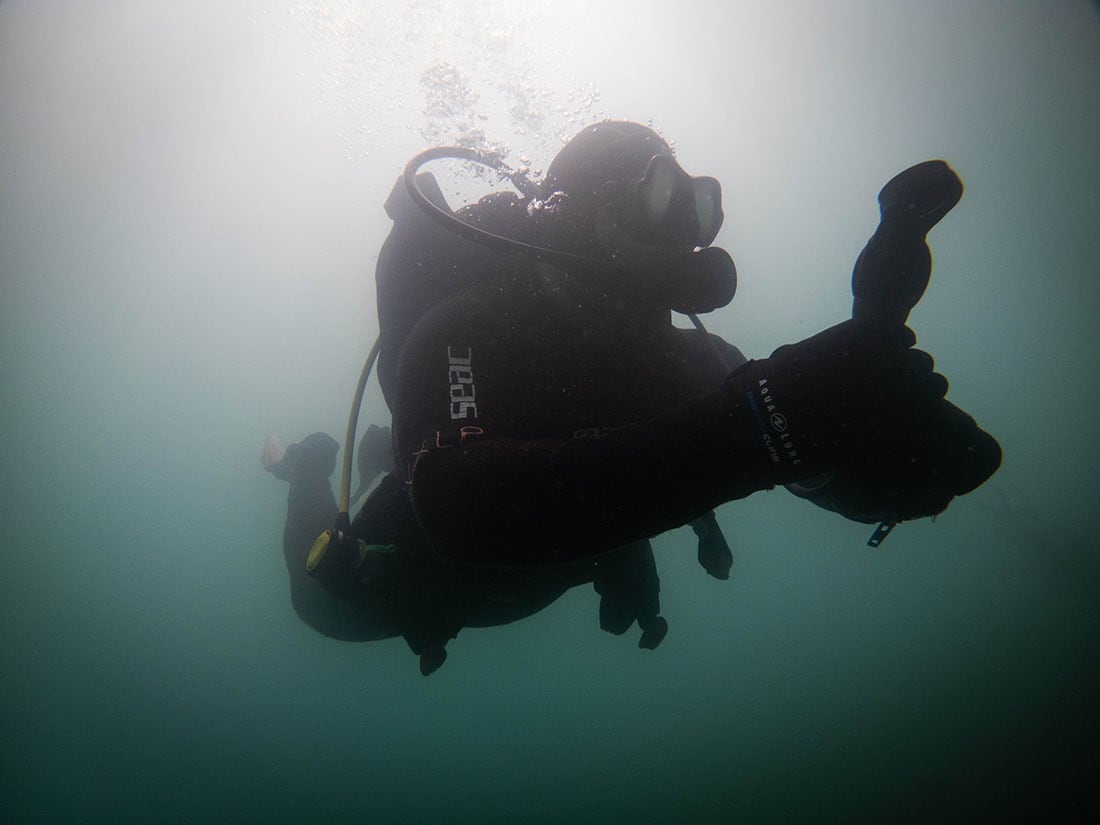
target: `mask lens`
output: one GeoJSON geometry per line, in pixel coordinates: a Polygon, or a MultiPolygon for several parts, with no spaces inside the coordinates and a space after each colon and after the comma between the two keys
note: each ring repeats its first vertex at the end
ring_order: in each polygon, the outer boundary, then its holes
{"type": "Polygon", "coordinates": [[[715,178],[709,177],[693,178],[695,210],[699,228],[697,243],[703,247],[709,246],[714,240],[723,222],[724,217],[721,205],[721,185],[715,178]]]}
{"type": "Polygon", "coordinates": [[[688,244],[701,247],[709,246],[715,238],[723,222],[720,183],[713,177],[690,178],[669,156],[658,154],[651,158],[642,179],[637,185],[636,196],[643,214],[645,228],[657,242],[678,245],[688,244]]]}
{"type": "Polygon", "coordinates": [[[639,186],[642,206],[648,223],[651,228],[659,226],[664,220],[668,213],[675,189],[675,177],[669,163],[660,154],[650,160],[644,177],[639,186]]]}

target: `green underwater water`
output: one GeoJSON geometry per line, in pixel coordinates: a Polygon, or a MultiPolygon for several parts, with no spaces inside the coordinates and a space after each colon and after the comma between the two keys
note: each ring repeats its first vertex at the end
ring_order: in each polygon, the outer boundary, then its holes
{"type": "MultiPolygon", "coordinates": [[[[739,263],[739,296],[707,324],[756,358],[846,317],[850,266],[876,222],[874,194],[895,171],[930,156],[949,159],[968,186],[963,203],[930,235],[936,270],[911,325],[953,383],[949,397],[1000,439],[1006,458],[998,475],[935,520],[901,525],[878,551],[864,546],[871,528],[838,519],[775,490],[718,509],[736,558],[730,581],[710,580],[695,562],[695,536],[685,527],[654,540],[670,634],[656,652],[600,631],[592,589],[576,589],[527,622],[459,634],[443,669],[426,680],[400,639],[360,646],[317,637],[291,611],[280,545],[286,491],[256,461],[266,434],[341,433],[355,378],[374,331],[372,264],[389,224],[380,207],[403,161],[422,145],[420,68],[468,29],[510,33],[520,53],[534,23],[414,3],[428,34],[368,56],[342,47],[400,29],[400,13],[375,4],[0,3],[0,20],[0,822],[762,823],[1090,822],[1100,811],[1095,785],[1100,687],[1098,352],[1100,168],[1100,17],[1093,3],[683,4],[673,13],[652,3],[538,6],[529,14],[558,22],[541,67],[515,59],[527,77],[554,79],[555,54],[602,95],[581,117],[654,118],[673,139],[686,169],[723,180],[728,223],[718,239],[739,263]]],[[[379,392],[371,388],[361,424],[386,420],[379,392]]],[[[535,138],[492,116],[485,123],[516,143],[535,138]]]]}

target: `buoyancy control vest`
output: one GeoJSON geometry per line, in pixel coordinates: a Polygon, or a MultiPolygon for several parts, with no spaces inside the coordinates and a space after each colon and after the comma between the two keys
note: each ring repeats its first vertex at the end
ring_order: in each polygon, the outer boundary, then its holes
{"type": "MultiPolygon", "coordinates": [[[[413,202],[403,179],[398,179],[384,205],[393,227],[380,251],[376,267],[377,308],[381,343],[378,365],[379,380],[387,405],[392,405],[397,363],[406,339],[418,321],[448,298],[466,288],[496,280],[517,278],[532,271],[534,262],[512,255],[505,255],[448,231],[413,202]]],[[[462,222],[495,234],[524,241],[531,232],[526,216],[525,201],[512,192],[494,192],[454,212],[449,207],[435,177],[429,171],[415,176],[420,191],[436,206],[462,222]]]]}

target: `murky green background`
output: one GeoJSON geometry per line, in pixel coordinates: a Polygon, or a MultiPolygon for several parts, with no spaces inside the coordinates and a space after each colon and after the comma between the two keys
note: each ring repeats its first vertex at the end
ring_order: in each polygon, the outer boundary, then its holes
{"type": "MultiPolygon", "coordinates": [[[[1053,822],[1097,812],[1098,581],[1098,334],[1100,235],[1100,12],[1086,2],[496,3],[3,2],[0,6],[0,813],[2,822],[802,823],[1053,822]],[[994,480],[932,521],[902,525],[878,552],[863,546],[869,532],[775,491],[721,507],[718,516],[737,553],[731,581],[711,581],[695,564],[694,536],[685,528],[655,540],[670,634],[655,653],[599,631],[595,593],[576,590],[527,623],[459,634],[442,671],[425,680],[401,640],[358,646],[321,639],[291,611],[279,543],[286,489],[259,469],[258,450],[269,431],[293,440],[319,428],[340,435],[360,362],[375,333],[372,269],[389,224],[380,206],[405,160],[421,147],[473,130],[544,167],[565,137],[603,116],[651,121],[675,144],[684,168],[722,180],[728,221],[718,240],[739,262],[740,294],[708,324],[757,358],[848,316],[850,265],[877,222],[875,194],[896,171],[928,157],[947,158],[968,185],[963,203],[931,234],[936,272],[911,325],[952,382],[950,397],[1002,440],[1006,462],[994,480]]],[[[372,388],[363,421],[384,422],[384,406],[372,388]]]]}

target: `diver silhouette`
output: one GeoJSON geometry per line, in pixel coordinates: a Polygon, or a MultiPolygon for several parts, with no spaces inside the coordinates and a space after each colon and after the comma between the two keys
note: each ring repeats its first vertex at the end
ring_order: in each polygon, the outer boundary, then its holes
{"type": "MultiPolygon", "coordinates": [[[[917,164],[891,180],[879,194],[881,221],[855,265],[853,317],[802,341],[777,348],[769,358],[748,361],[734,345],[706,332],[696,316],[728,304],[737,287],[731,256],[713,244],[724,218],[718,181],[686,173],[660,135],[639,124],[612,120],[585,128],[562,148],[539,185],[513,178],[521,194],[495,193],[452,213],[433,178],[412,162],[385,203],[394,225],[380,252],[376,272],[379,323],[378,378],[392,417],[392,471],[384,475],[354,519],[337,512],[336,526],[307,553],[309,573],[355,622],[405,637],[427,674],[443,663],[446,643],[463,627],[512,621],[541,609],[572,585],[593,582],[601,596],[601,627],[619,634],[638,621],[644,647],[656,647],[668,628],[659,611],[659,583],[649,538],[690,523],[700,539],[699,561],[712,576],[727,577],[733,557],[712,513],[717,505],[777,486],[852,520],[877,525],[872,544],[902,521],[935,515],[994,474],[1002,458],[998,443],[945,397],[949,385],[904,323],[932,271],[925,235],[960,200],[963,184],[942,160],[917,164]],[[697,329],[674,327],[672,310],[691,315],[697,329]]],[[[295,529],[287,564],[306,553],[307,531],[295,529]]],[[[322,465],[331,474],[337,445],[330,438],[322,465]]],[[[331,489],[323,507],[332,526],[331,489]]],[[[469,151],[436,149],[433,157],[469,151]]],[[[297,499],[291,469],[291,507],[297,499]]]]}

